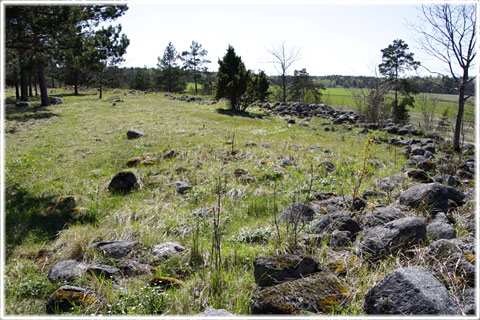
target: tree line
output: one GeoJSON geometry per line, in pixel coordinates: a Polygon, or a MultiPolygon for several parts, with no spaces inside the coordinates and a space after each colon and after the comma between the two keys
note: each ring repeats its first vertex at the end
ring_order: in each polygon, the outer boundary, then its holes
{"type": "Polygon", "coordinates": [[[189,50],[178,53],[171,41],[157,62],[157,68],[122,68],[116,67],[122,60],[130,41],[119,24],[105,27],[103,23],[114,21],[128,10],[127,6],[98,5],[90,6],[28,6],[6,5],[6,68],[7,84],[13,84],[16,88],[17,99],[26,101],[38,84],[43,107],[49,104],[47,88],[47,72],[54,87],[55,81],[73,85],[74,93],[78,94],[78,84],[98,87],[100,99],[104,86],[119,87],[128,86],[135,89],[146,90],[153,88],[170,92],[184,92],[187,82],[193,82],[195,95],[201,86],[203,93],[214,93],[216,98],[227,98],[232,109],[245,110],[252,101],[266,99],[270,93],[268,89],[271,82],[282,88],[274,98],[284,102],[289,99],[311,103],[320,101],[321,95],[319,89],[325,86],[335,86],[367,88],[362,94],[359,100],[368,113],[375,117],[384,115],[392,116],[396,122],[404,122],[408,120],[407,106],[413,106],[416,92],[453,93],[458,94],[458,106],[454,137],[454,148],[459,149],[459,139],[465,103],[473,95],[474,77],[471,73],[476,55],[476,21],[475,6],[466,4],[453,5],[441,4],[421,7],[424,22],[412,28],[417,31],[424,51],[445,64],[450,71],[449,77],[430,70],[435,77],[406,77],[406,72],[420,67],[421,63],[415,60],[406,43],[400,39],[394,40],[392,44],[382,50],[382,63],[375,69],[379,74],[372,78],[340,76],[311,77],[305,69],[294,70],[292,77],[288,75],[291,66],[300,59],[300,50],[287,47],[284,41],[266,51],[272,56],[271,61],[279,75],[269,78],[262,70],[257,73],[247,69],[242,60],[230,45],[223,59],[218,60],[219,68],[216,73],[207,72],[206,64],[211,62],[205,58],[208,52],[198,43],[193,40],[189,50]]]}

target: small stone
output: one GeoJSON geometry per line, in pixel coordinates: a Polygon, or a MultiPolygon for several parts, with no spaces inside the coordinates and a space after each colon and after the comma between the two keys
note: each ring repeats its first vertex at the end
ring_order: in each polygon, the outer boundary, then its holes
{"type": "Polygon", "coordinates": [[[163,159],[172,159],[178,156],[178,154],[175,150],[171,149],[173,150],[166,151],[162,156],[163,159]]]}
{"type": "Polygon", "coordinates": [[[18,107],[27,107],[31,106],[31,103],[27,101],[20,101],[16,102],[15,106],[18,107]]]}
{"type": "Polygon", "coordinates": [[[125,241],[119,240],[121,241],[117,241],[97,242],[93,243],[93,247],[101,251],[106,255],[115,259],[122,258],[126,256],[131,252],[132,252],[135,247],[138,243],[138,241],[125,241]]]}
{"type": "Polygon", "coordinates": [[[174,255],[176,255],[185,250],[185,247],[175,242],[166,242],[156,245],[152,250],[152,255],[153,255],[158,258],[167,259],[174,255]]]}
{"type": "Polygon", "coordinates": [[[131,140],[132,139],[136,139],[141,137],[145,135],[144,134],[143,132],[138,130],[131,129],[127,131],[127,139],[131,140]]]}
{"type": "Polygon", "coordinates": [[[108,190],[113,193],[124,193],[122,194],[128,193],[139,186],[136,176],[134,172],[130,170],[123,170],[115,175],[112,179],[108,186],[108,190]]]}
{"type": "Polygon", "coordinates": [[[209,307],[204,311],[202,312],[197,314],[196,316],[207,317],[233,317],[233,314],[224,309],[214,309],[209,307]]]}

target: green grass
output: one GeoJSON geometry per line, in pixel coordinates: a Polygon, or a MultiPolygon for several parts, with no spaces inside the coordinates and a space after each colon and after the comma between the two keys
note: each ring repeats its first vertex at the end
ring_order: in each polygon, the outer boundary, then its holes
{"type": "MultiPolygon", "coordinates": [[[[249,314],[250,296],[255,287],[253,276],[253,261],[256,256],[286,252],[286,225],[280,225],[281,241],[273,224],[274,202],[281,211],[295,199],[302,202],[310,194],[324,190],[351,196],[355,186],[359,186],[358,174],[366,160],[367,171],[358,190],[372,189],[376,179],[400,173],[405,161],[398,149],[379,144],[364,146],[369,137],[337,125],[334,132],[323,131],[322,119],[312,119],[310,126],[318,130],[287,124],[282,118],[264,116],[261,110],[253,108],[250,113],[234,113],[227,111],[225,103],[188,103],[167,99],[162,93],[130,94],[121,90],[108,90],[100,101],[95,91],[86,91],[77,97],[57,88],[52,95],[62,96],[64,104],[42,108],[34,100],[33,107],[19,109],[9,103],[5,112],[6,275],[6,314],[44,314],[46,297],[61,284],[50,284],[46,279],[47,271],[58,261],[75,258],[90,263],[112,263],[90,247],[93,241],[134,239],[139,241],[137,260],[155,266],[157,275],[176,277],[186,283],[184,287],[163,292],[150,288],[147,275],[122,279],[119,284],[125,291],[116,290],[110,283],[82,278],[79,283],[100,293],[107,300],[94,310],[78,310],[73,313],[120,314],[192,314],[202,311],[208,306],[224,308],[235,314],[249,314]],[[180,154],[175,158],[133,168],[142,185],[139,189],[127,195],[114,195],[107,191],[108,183],[116,173],[126,168],[127,159],[147,153],[158,157],[172,148],[180,154]],[[218,272],[214,272],[210,256],[212,241],[212,221],[208,218],[198,222],[191,213],[201,207],[217,205],[218,199],[215,188],[219,178],[222,182],[221,207],[222,265],[218,272]],[[179,256],[165,262],[154,259],[149,253],[153,246],[163,241],[177,241],[188,249],[179,256]],[[49,209],[63,196],[75,196],[78,209],[67,212],[49,209]],[[191,192],[181,196],[168,184],[180,180],[189,182],[193,187],[191,192]],[[243,168],[253,175],[254,181],[242,184],[232,173],[238,168],[243,168]],[[142,130],[146,136],[135,140],[126,140],[126,131],[131,128],[142,130]],[[327,173],[318,166],[324,160],[332,161],[338,169],[333,173],[327,173]],[[204,264],[190,262],[194,240],[204,264]],[[283,168],[277,166],[286,158],[292,159],[296,165],[283,168]],[[242,144],[251,141],[258,145],[246,147],[242,144]],[[262,148],[261,143],[269,143],[271,148],[262,148]],[[114,106],[113,99],[124,99],[114,106]],[[226,144],[234,138],[234,145],[226,144]]],[[[344,280],[354,289],[363,278],[362,287],[352,297],[352,309],[337,311],[361,314],[362,298],[368,288],[400,260],[378,266],[362,265],[361,278],[357,274],[344,280]]],[[[322,246],[307,251],[323,261],[322,246]]],[[[6,98],[13,98],[14,91],[8,89],[6,98]]]]}

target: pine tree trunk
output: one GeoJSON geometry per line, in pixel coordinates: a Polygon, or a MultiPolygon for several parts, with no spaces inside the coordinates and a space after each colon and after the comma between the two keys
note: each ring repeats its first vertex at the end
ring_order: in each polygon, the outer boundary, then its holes
{"type": "Polygon", "coordinates": [[[48,94],[47,85],[43,63],[39,63],[37,66],[38,70],[38,78],[41,96],[41,106],[48,106],[49,104],[48,94]]]}
{"type": "Polygon", "coordinates": [[[29,93],[29,97],[33,97],[32,86],[32,79],[31,72],[29,72],[28,75],[28,79],[29,93]]]}
{"type": "Polygon", "coordinates": [[[17,69],[15,67],[14,70],[15,84],[16,100],[19,101],[20,95],[18,83],[17,69]]]}
{"type": "Polygon", "coordinates": [[[20,56],[19,54],[20,60],[20,77],[21,75],[20,83],[20,87],[21,95],[20,100],[23,101],[28,101],[28,75],[27,70],[25,64],[25,53],[24,51],[20,51],[20,56]]]}
{"type": "Polygon", "coordinates": [[[37,77],[35,73],[34,74],[34,84],[35,96],[38,96],[37,85],[37,77]]]}
{"type": "Polygon", "coordinates": [[[75,69],[74,74],[74,95],[78,95],[78,71],[79,70],[75,69]]]}
{"type": "Polygon", "coordinates": [[[283,98],[283,102],[286,102],[286,77],[284,72],[282,75],[282,82],[283,98]]]}

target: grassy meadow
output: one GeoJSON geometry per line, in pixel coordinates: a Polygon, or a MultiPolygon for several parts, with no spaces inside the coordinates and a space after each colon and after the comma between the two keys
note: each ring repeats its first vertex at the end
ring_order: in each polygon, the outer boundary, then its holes
{"type": "MultiPolygon", "coordinates": [[[[62,284],[47,281],[47,272],[57,262],[69,259],[112,265],[116,262],[92,248],[93,241],[138,240],[135,259],[151,266],[152,273],[124,278],[117,283],[103,279],[82,277],[74,284],[92,289],[103,297],[102,303],[90,308],[76,308],[72,314],[132,315],[155,314],[195,314],[209,307],[223,308],[234,314],[250,314],[250,295],[255,289],[253,262],[256,256],[292,252],[307,253],[322,262],[329,260],[326,245],[295,245],[298,241],[285,224],[274,224],[276,214],[295,201],[304,201],[314,193],[325,191],[351,196],[357,187],[360,194],[367,189],[374,189],[374,180],[400,173],[405,160],[399,148],[367,141],[389,136],[385,133],[359,134],[360,128],[349,129],[335,125],[335,131],[324,131],[324,119],[312,118],[308,127],[287,124],[283,118],[264,115],[260,109],[252,108],[249,113],[231,113],[224,101],[214,104],[206,98],[200,102],[189,103],[171,99],[162,93],[143,93],[110,89],[100,101],[96,91],[84,91],[76,97],[69,91],[54,88],[51,95],[63,98],[63,104],[43,107],[34,99],[32,107],[19,108],[7,103],[5,114],[5,205],[6,218],[5,307],[8,315],[45,314],[45,303],[51,293],[62,284]],[[127,159],[147,154],[160,158],[157,162],[132,168],[140,182],[138,190],[126,195],[111,194],[106,188],[113,176],[126,167],[127,159]],[[221,265],[216,265],[212,248],[214,225],[211,217],[196,218],[191,214],[199,209],[220,204],[221,265]],[[176,241],[186,248],[180,255],[164,261],[150,255],[153,246],[166,241],[176,241]],[[162,291],[148,285],[153,275],[173,277],[184,282],[183,286],[162,291]],[[75,196],[76,208],[68,212],[51,210],[59,198],[75,196]],[[170,184],[183,180],[193,186],[192,190],[184,195],[178,195],[170,184]],[[127,129],[140,129],[146,135],[136,140],[126,140],[127,129]],[[240,168],[250,173],[248,181],[236,179],[234,171],[240,168]],[[179,154],[174,159],[161,159],[162,154],[173,149],[179,154]],[[320,163],[330,160],[337,170],[329,173],[320,163]],[[285,159],[292,160],[293,166],[281,166],[285,159]],[[364,165],[367,174],[359,175],[364,165]]],[[[374,264],[362,263],[351,269],[342,279],[349,286],[349,307],[332,310],[334,314],[363,315],[363,297],[369,288],[394,269],[410,263],[409,258],[399,254],[374,264]]],[[[323,98],[337,99],[349,90],[327,89],[323,98]]],[[[459,237],[466,232],[459,223],[456,227],[459,237]]],[[[14,100],[14,91],[7,89],[6,97],[14,100]]],[[[389,197],[382,204],[389,204],[389,197]]]]}

